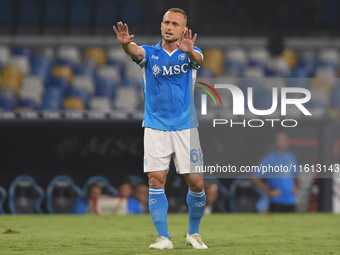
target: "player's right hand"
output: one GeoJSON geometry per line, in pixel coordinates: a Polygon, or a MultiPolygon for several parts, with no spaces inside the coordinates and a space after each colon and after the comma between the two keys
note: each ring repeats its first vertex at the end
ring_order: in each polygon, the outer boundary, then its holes
{"type": "Polygon", "coordinates": [[[129,32],[128,27],[126,23],[124,25],[121,21],[117,23],[117,28],[114,26],[113,25],[113,29],[117,36],[118,41],[122,44],[128,44],[132,42],[134,35],[129,35],[129,32]]]}
{"type": "Polygon", "coordinates": [[[281,195],[281,190],[279,189],[274,189],[276,190],[270,190],[269,195],[269,196],[273,197],[277,197],[281,195]]]}

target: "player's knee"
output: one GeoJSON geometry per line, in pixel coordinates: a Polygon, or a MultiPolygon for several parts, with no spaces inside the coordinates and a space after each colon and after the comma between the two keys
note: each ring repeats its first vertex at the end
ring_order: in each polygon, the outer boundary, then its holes
{"type": "Polygon", "coordinates": [[[163,179],[156,176],[151,176],[153,175],[149,176],[149,187],[154,188],[164,188],[165,183],[165,179],[164,181],[163,179]]]}
{"type": "Polygon", "coordinates": [[[201,192],[203,190],[204,186],[204,184],[203,179],[197,179],[193,181],[191,181],[191,184],[190,182],[189,187],[192,191],[197,192],[201,192]]]}

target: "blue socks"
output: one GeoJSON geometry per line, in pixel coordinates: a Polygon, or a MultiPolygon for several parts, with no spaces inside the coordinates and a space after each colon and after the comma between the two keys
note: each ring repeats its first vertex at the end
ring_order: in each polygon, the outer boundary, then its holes
{"type": "Polygon", "coordinates": [[[156,228],[159,235],[160,236],[164,236],[170,239],[168,232],[167,222],[167,218],[168,202],[164,192],[164,188],[149,188],[149,208],[150,212],[154,225],[156,228]]]}
{"type": "Polygon", "coordinates": [[[189,189],[188,191],[187,198],[187,202],[189,209],[189,229],[188,233],[190,234],[199,233],[199,225],[204,212],[205,207],[206,203],[206,197],[204,189],[200,192],[195,192],[189,189]]]}
{"type": "MultiPolygon", "coordinates": [[[[167,222],[167,218],[168,202],[164,192],[164,188],[149,188],[149,208],[152,219],[155,226],[159,235],[160,236],[164,236],[170,239],[168,232],[167,222]]],[[[189,234],[199,233],[199,227],[201,219],[203,215],[206,203],[206,196],[204,190],[200,192],[195,192],[189,189],[187,196],[187,202],[189,209],[189,234]]]]}

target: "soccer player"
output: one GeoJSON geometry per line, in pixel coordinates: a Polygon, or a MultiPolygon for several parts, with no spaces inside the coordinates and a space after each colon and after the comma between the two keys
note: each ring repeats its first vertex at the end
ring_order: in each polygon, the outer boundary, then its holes
{"type": "Polygon", "coordinates": [[[202,51],[194,45],[197,35],[192,36],[192,31],[187,28],[187,17],[185,12],[178,8],[171,8],[164,15],[161,24],[161,32],[162,40],[156,45],[151,46],[147,45],[137,46],[133,41],[134,36],[129,34],[128,25],[120,22],[113,28],[125,52],[132,57],[132,60],[139,64],[142,70],[143,89],[145,104],[145,110],[143,122],[144,132],[144,172],[148,173],[149,181],[149,208],[152,219],[159,236],[155,243],[150,245],[149,249],[172,249],[173,245],[168,232],[167,219],[168,202],[164,192],[164,188],[171,158],[173,156],[177,173],[183,174],[189,187],[187,198],[189,210],[189,227],[186,239],[186,244],[197,249],[206,249],[207,247],[202,241],[199,231],[199,226],[205,207],[206,201],[202,174],[189,171],[197,166],[202,166],[203,162],[197,128],[198,122],[193,100],[193,93],[197,70],[203,61],[202,51]]]}
{"type": "MultiPolygon", "coordinates": [[[[295,212],[296,197],[299,191],[299,187],[300,181],[298,172],[290,171],[292,172],[277,172],[271,173],[267,172],[266,174],[257,173],[253,179],[252,179],[255,184],[267,193],[270,197],[270,201],[269,212],[295,212]],[[264,182],[259,178],[266,178],[264,182]]],[[[298,166],[297,161],[295,156],[291,153],[287,152],[288,144],[288,139],[287,135],[283,132],[277,132],[275,139],[275,151],[272,152],[263,157],[260,163],[263,166],[267,166],[276,167],[285,166],[289,167],[292,165],[298,166]]]]}

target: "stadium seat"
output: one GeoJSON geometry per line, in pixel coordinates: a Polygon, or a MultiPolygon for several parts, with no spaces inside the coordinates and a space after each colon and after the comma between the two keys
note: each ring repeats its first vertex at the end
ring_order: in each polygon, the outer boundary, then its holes
{"type": "Polygon", "coordinates": [[[242,77],[243,73],[243,69],[246,64],[247,64],[248,60],[245,50],[242,48],[230,48],[232,49],[228,49],[225,53],[225,74],[226,74],[233,77],[242,77]]]}
{"type": "Polygon", "coordinates": [[[131,82],[125,82],[125,84],[124,84],[124,80],[122,81],[122,85],[126,85],[132,84],[136,86],[141,85],[142,85],[142,73],[140,67],[135,63],[132,61],[131,61],[126,65],[125,74],[125,79],[131,82]]]}
{"type": "Polygon", "coordinates": [[[49,80],[51,76],[52,64],[52,60],[46,57],[42,56],[33,56],[31,59],[31,75],[36,75],[41,77],[46,84],[49,80]]]}
{"type": "Polygon", "coordinates": [[[34,48],[33,52],[33,56],[31,57],[45,58],[49,60],[53,60],[55,57],[55,51],[54,47],[50,46],[43,46],[42,44],[42,46],[38,48],[34,48]]]}
{"type": "Polygon", "coordinates": [[[17,104],[15,108],[15,111],[29,111],[36,110],[38,109],[38,105],[34,100],[30,99],[19,98],[17,104]]]}
{"type": "Polygon", "coordinates": [[[11,184],[9,190],[9,208],[12,214],[30,214],[37,213],[42,214],[41,206],[44,196],[44,191],[37,185],[35,181],[31,176],[25,175],[21,175],[16,178],[11,184]]]}
{"type": "Polygon", "coordinates": [[[63,78],[67,79],[69,83],[72,83],[73,81],[73,73],[72,69],[68,66],[55,66],[52,71],[53,77],[58,78],[63,78]]]}
{"type": "Polygon", "coordinates": [[[42,104],[42,96],[44,92],[44,86],[42,78],[39,76],[26,76],[23,80],[21,89],[20,93],[20,97],[24,99],[31,99],[38,105],[42,104]]]}
{"type": "Polygon", "coordinates": [[[4,188],[0,186],[0,214],[4,214],[5,213],[3,209],[3,205],[7,197],[7,193],[5,189],[4,188]]]}
{"type": "Polygon", "coordinates": [[[7,98],[1,98],[0,96],[0,111],[12,111],[14,109],[15,105],[15,100],[7,98]]]}
{"type": "Polygon", "coordinates": [[[209,49],[205,50],[203,54],[204,56],[203,67],[210,69],[214,74],[215,76],[219,76],[222,74],[224,65],[224,53],[221,49],[215,48],[211,49],[209,49]]]}
{"type": "Polygon", "coordinates": [[[102,66],[106,64],[106,53],[103,48],[99,47],[89,47],[91,48],[87,48],[85,52],[85,56],[88,58],[93,59],[96,61],[99,66],[102,66]]]}
{"type": "Polygon", "coordinates": [[[9,88],[4,88],[0,87],[0,98],[5,98],[15,100],[16,96],[15,91],[13,89],[9,88]]]}
{"type": "Polygon", "coordinates": [[[103,97],[93,96],[90,101],[90,106],[88,107],[92,110],[102,110],[109,111],[111,108],[111,104],[110,100],[106,97],[103,97]]]}
{"type": "Polygon", "coordinates": [[[7,65],[3,67],[2,72],[0,83],[1,87],[8,88],[10,88],[14,90],[17,95],[19,93],[22,80],[22,73],[20,69],[16,66],[13,66],[7,65]]]}
{"type": "Polygon", "coordinates": [[[250,66],[254,66],[265,67],[267,64],[270,58],[268,51],[264,48],[253,48],[249,50],[248,57],[249,55],[249,60],[248,65],[250,66]]]}
{"type": "Polygon", "coordinates": [[[67,59],[73,62],[75,66],[80,64],[81,62],[81,56],[80,52],[78,48],[74,46],[61,46],[57,51],[57,57],[61,59],[67,59]]]}
{"type": "Polygon", "coordinates": [[[110,48],[107,52],[107,57],[108,61],[112,61],[124,63],[122,64],[125,65],[131,62],[131,57],[130,57],[123,51],[119,48],[115,47],[116,48],[110,48]]]}
{"type": "Polygon", "coordinates": [[[114,108],[119,109],[129,109],[134,110],[132,109],[137,109],[139,101],[138,99],[138,95],[136,89],[132,87],[120,87],[117,89],[117,93],[116,98],[113,103],[114,104],[114,108]]]}
{"type": "Polygon", "coordinates": [[[95,24],[98,26],[112,26],[112,24],[116,24],[117,22],[117,9],[118,11],[117,5],[117,1],[105,0],[100,0],[95,2],[97,2],[95,9],[95,24]]]}
{"type": "Polygon", "coordinates": [[[319,66],[326,67],[330,67],[336,70],[338,69],[340,61],[340,58],[338,50],[335,48],[324,48],[322,49],[321,49],[318,56],[319,62],[319,66]]]}
{"type": "Polygon", "coordinates": [[[25,75],[30,73],[30,68],[31,70],[29,58],[27,56],[19,55],[13,55],[9,60],[8,64],[12,66],[17,66],[22,72],[25,75]]]}
{"type": "Polygon", "coordinates": [[[88,189],[91,185],[95,184],[101,187],[102,188],[102,192],[104,195],[108,195],[119,196],[119,193],[117,189],[111,185],[107,178],[102,176],[94,176],[89,179],[86,182],[83,187],[83,194],[87,194],[88,189]]]}
{"type": "Polygon", "coordinates": [[[0,64],[4,65],[5,63],[6,65],[9,60],[11,56],[11,53],[9,47],[1,45],[0,46],[0,64]]]}
{"type": "Polygon", "coordinates": [[[210,183],[215,184],[218,186],[218,201],[217,199],[218,207],[220,212],[223,213],[227,212],[226,205],[228,201],[229,197],[229,193],[227,189],[219,180],[220,179],[214,178],[209,177],[204,179],[205,186],[206,185],[210,183]]]}
{"type": "Polygon", "coordinates": [[[297,64],[297,57],[295,53],[292,49],[286,48],[280,56],[281,60],[282,59],[288,64],[289,68],[294,68],[297,64]]]}
{"type": "Polygon", "coordinates": [[[308,77],[312,77],[314,74],[316,66],[316,56],[314,51],[310,50],[306,50],[299,53],[299,55],[298,62],[296,68],[298,68],[304,70],[308,73],[308,77]]]}
{"type": "Polygon", "coordinates": [[[230,198],[229,205],[231,212],[248,213],[255,212],[256,210],[256,205],[258,201],[260,198],[260,194],[252,182],[251,179],[243,178],[236,178],[232,183],[229,190],[230,192],[230,198]]]}
{"type": "Polygon", "coordinates": [[[86,76],[90,77],[94,79],[95,78],[95,74],[96,70],[94,67],[90,66],[78,66],[74,68],[74,75],[85,76],[86,76]]]}
{"type": "Polygon", "coordinates": [[[97,68],[97,73],[98,77],[108,79],[112,79],[115,83],[116,84],[121,84],[121,78],[119,70],[113,66],[102,66],[97,68]]]}
{"type": "Polygon", "coordinates": [[[69,82],[66,78],[62,77],[58,78],[51,78],[48,84],[47,83],[47,88],[54,88],[58,89],[64,94],[68,91],[69,87],[69,82]]]}
{"type": "Polygon", "coordinates": [[[57,177],[53,178],[47,188],[46,195],[46,203],[48,212],[52,214],[64,213],[72,213],[72,210],[75,203],[79,198],[83,197],[83,193],[81,189],[77,186],[76,186],[74,182],[71,178],[67,176],[62,175],[57,177]]]}
{"type": "Polygon", "coordinates": [[[71,59],[66,59],[58,58],[55,61],[55,65],[60,66],[67,66],[73,69],[74,68],[74,64],[73,61],[69,60],[71,59]]]}
{"type": "Polygon", "coordinates": [[[85,110],[85,105],[82,99],[81,99],[77,97],[73,98],[74,97],[66,97],[64,100],[64,109],[69,110],[85,110]]]}
{"type": "MultiPolygon", "coordinates": [[[[83,103],[85,108],[88,108],[90,103],[91,95],[87,91],[79,89],[74,88],[70,88],[67,92],[67,94],[66,96],[70,98],[76,98],[81,99],[81,100],[83,103]]],[[[75,103],[76,105],[79,103],[75,103]]],[[[79,106],[74,106],[77,107],[79,106]]],[[[73,102],[72,104],[74,104],[73,102]]]]}
{"type": "Polygon", "coordinates": [[[32,55],[31,49],[28,47],[15,47],[13,50],[12,54],[14,55],[25,56],[30,60],[30,59],[32,55]]]}
{"type": "Polygon", "coordinates": [[[41,110],[56,111],[61,110],[63,106],[63,94],[64,94],[62,90],[58,88],[54,87],[49,87],[51,88],[47,88],[43,96],[43,100],[41,108],[41,110]]]}
{"type": "Polygon", "coordinates": [[[265,68],[265,72],[267,77],[289,77],[290,73],[290,68],[285,60],[284,60],[280,58],[272,58],[274,59],[269,59],[265,68]]]}
{"type": "Polygon", "coordinates": [[[93,95],[95,91],[95,87],[93,79],[91,77],[83,75],[76,75],[75,77],[74,75],[72,87],[76,89],[78,89],[86,91],[90,94],[93,95]]]}

